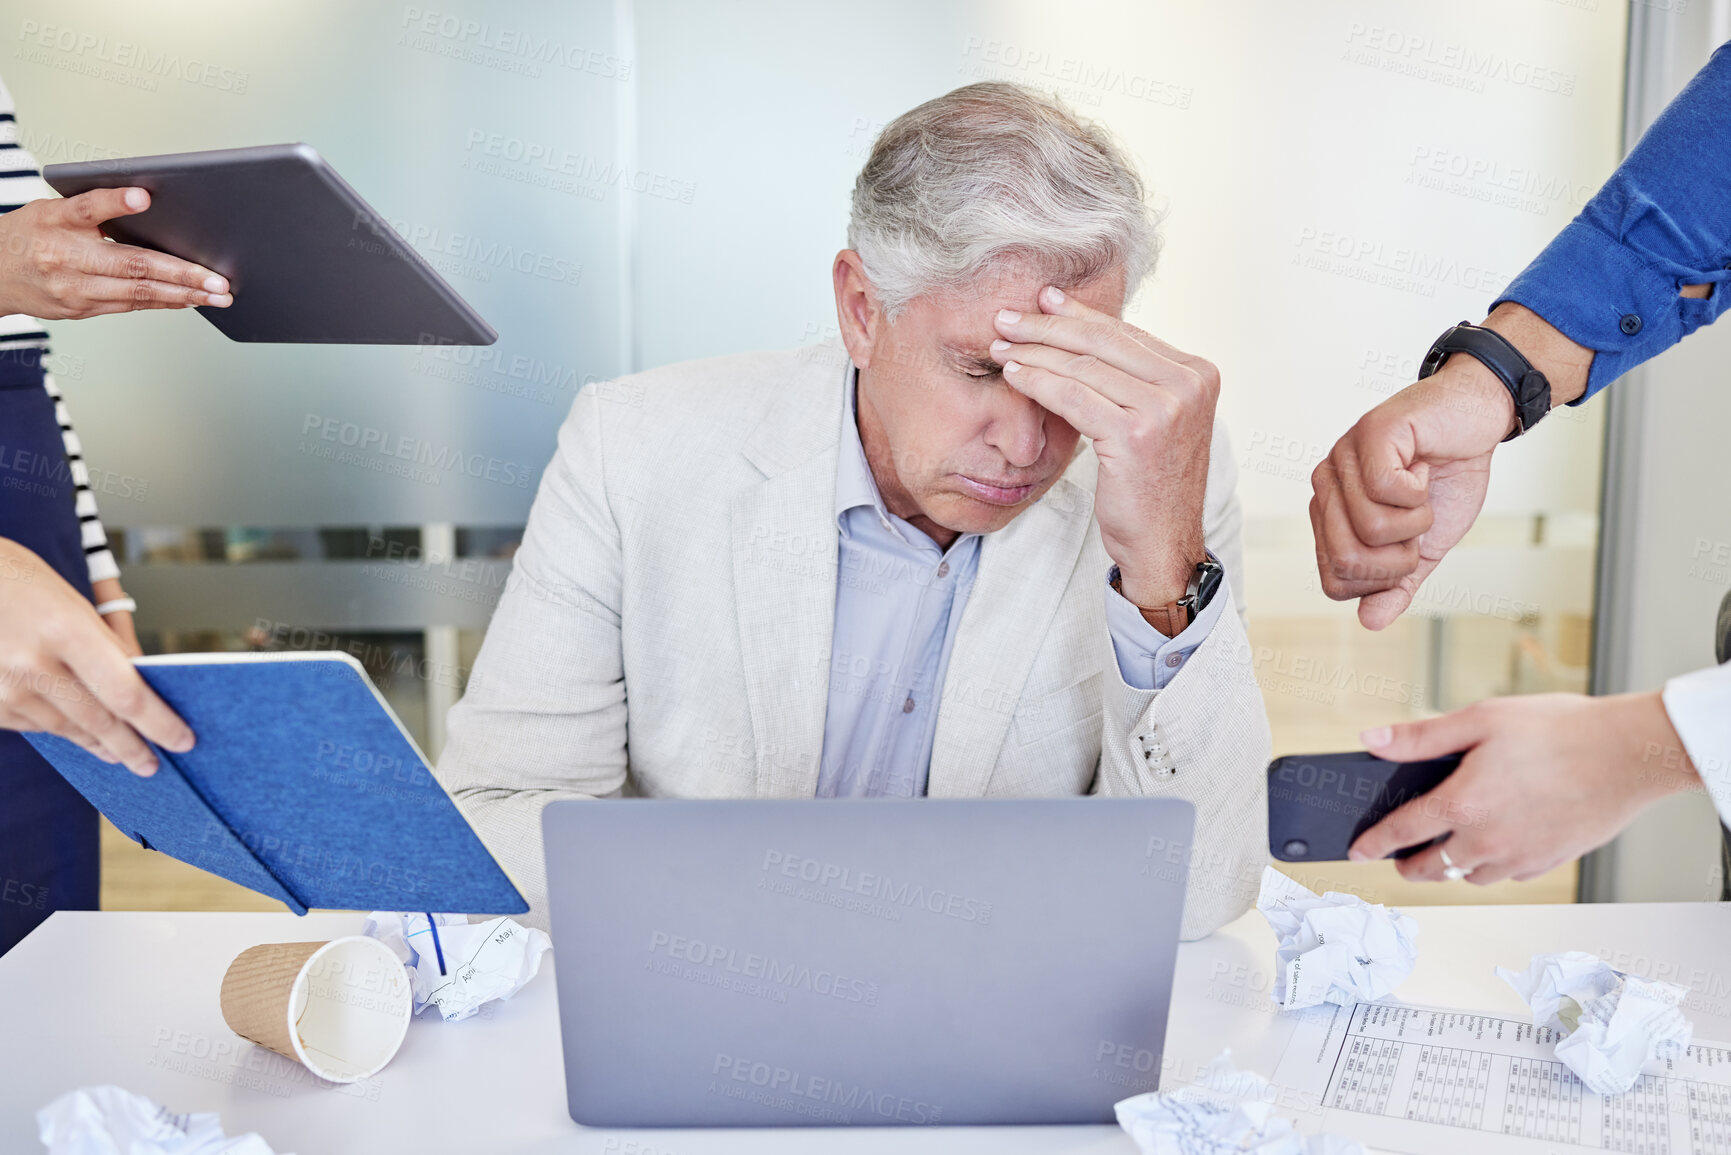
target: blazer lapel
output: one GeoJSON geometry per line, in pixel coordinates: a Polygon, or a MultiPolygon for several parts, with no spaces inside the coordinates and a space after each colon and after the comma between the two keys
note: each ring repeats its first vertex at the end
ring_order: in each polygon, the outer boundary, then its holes
{"type": "Polygon", "coordinates": [[[838,539],[834,502],[842,402],[842,375],[825,372],[819,381],[805,375],[780,387],[776,402],[743,447],[747,458],[767,475],[761,483],[739,495],[732,504],[732,565],[745,688],[752,723],[757,796],[814,797],[823,741],[835,607],[838,539]]]}
{"type": "Polygon", "coordinates": [[[962,618],[946,674],[928,781],[929,797],[984,796],[1018,700],[1068,584],[1092,522],[1092,491],[1074,480],[1074,467],[1038,502],[1003,529],[982,539],[978,574],[962,618]]]}

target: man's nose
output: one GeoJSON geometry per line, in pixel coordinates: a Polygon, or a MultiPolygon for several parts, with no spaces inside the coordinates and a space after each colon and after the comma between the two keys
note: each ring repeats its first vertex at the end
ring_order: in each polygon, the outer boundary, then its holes
{"type": "Polygon", "coordinates": [[[987,430],[986,441],[1001,453],[1011,466],[1020,469],[1028,468],[1039,460],[1046,443],[1045,423],[1049,413],[1029,397],[1007,387],[987,430]]]}

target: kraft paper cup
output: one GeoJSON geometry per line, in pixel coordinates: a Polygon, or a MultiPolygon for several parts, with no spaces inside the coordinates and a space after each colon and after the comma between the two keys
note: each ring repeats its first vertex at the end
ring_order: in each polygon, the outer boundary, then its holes
{"type": "Polygon", "coordinates": [[[324,942],[262,944],[242,952],[230,965],[221,984],[221,1008],[225,1021],[237,1035],[300,1062],[318,1077],[332,1083],[350,1083],[375,1075],[401,1047],[412,1011],[412,991],[405,967],[387,945],[367,936],[352,936],[324,942]]]}

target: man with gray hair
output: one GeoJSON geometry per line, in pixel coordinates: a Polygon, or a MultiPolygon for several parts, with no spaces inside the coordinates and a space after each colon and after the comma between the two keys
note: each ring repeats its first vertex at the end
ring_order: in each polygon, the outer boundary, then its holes
{"type": "Polygon", "coordinates": [[[1241,913],[1253,899],[1266,853],[1264,770],[1271,742],[1237,603],[1242,541],[1231,458],[1215,426],[1215,367],[1121,321],[1124,303],[1153,265],[1157,236],[1138,176],[1109,136],[1045,96],[1010,84],[971,84],[912,110],[884,129],[856,182],[847,242],[831,268],[842,348],[739,355],[660,368],[576,398],[462,702],[452,710],[439,774],[532,903],[531,922],[546,919],[539,816],[546,801],[577,797],[1004,797],[1091,794],[1185,798],[1196,806],[1195,846],[1175,850],[1191,867],[1183,934],[1198,938],[1241,913]]]}

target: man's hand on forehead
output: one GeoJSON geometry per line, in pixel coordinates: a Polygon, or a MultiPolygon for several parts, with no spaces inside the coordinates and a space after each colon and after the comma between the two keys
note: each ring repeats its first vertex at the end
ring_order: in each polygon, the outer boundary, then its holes
{"type": "Polygon", "coordinates": [[[1163,407],[1162,402],[1190,400],[1193,394],[1205,394],[1211,417],[1214,397],[1218,390],[1218,372],[1209,362],[1182,351],[1119,319],[1092,308],[1050,285],[1039,292],[1040,313],[1001,310],[995,322],[1000,338],[989,347],[993,359],[1005,368],[1007,381],[1093,440],[1113,435],[1124,416],[1113,409],[1140,410],[1163,407]]]}
{"type": "Polygon", "coordinates": [[[1184,352],[1121,319],[1092,308],[1054,286],[1046,286],[1039,294],[1040,313],[1001,310],[995,324],[1001,340],[991,347],[992,356],[1001,364],[1010,361],[1063,374],[1067,366],[1085,374],[1093,367],[1082,360],[1091,356],[1144,381],[1183,379],[1185,368],[1209,377],[1217,377],[1214,367],[1203,359],[1184,352]]]}
{"type": "Polygon", "coordinates": [[[1101,466],[1094,511],[1108,552],[1122,569],[1124,595],[1140,606],[1159,606],[1182,594],[1190,572],[1203,556],[1201,516],[1219,375],[1211,363],[1182,351],[1049,285],[1037,296],[1041,312],[1000,311],[994,324],[1000,336],[989,348],[1007,383],[1090,438],[1101,466]]]}

